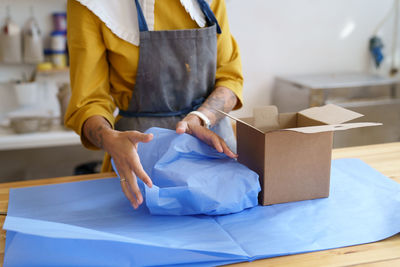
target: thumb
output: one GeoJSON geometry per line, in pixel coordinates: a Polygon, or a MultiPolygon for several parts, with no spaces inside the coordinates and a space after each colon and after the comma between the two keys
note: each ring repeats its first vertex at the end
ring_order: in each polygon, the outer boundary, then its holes
{"type": "Polygon", "coordinates": [[[146,143],[152,140],[153,138],[153,134],[147,134],[136,131],[132,131],[128,132],[128,137],[130,141],[136,143],[141,142],[146,143]]]}
{"type": "Polygon", "coordinates": [[[179,121],[176,126],[176,133],[181,134],[185,133],[187,131],[188,127],[188,123],[185,121],[179,121]]]}

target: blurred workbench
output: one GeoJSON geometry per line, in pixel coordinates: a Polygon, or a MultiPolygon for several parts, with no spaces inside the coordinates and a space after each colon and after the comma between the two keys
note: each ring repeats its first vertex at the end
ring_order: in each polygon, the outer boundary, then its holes
{"type": "MultiPolygon", "coordinates": [[[[301,254],[264,259],[249,263],[241,263],[235,265],[239,266],[294,266],[298,267],[305,266],[394,266],[400,266],[400,234],[398,234],[382,241],[361,245],[301,254]]],[[[333,159],[342,158],[359,158],[383,174],[399,183],[400,183],[400,142],[393,143],[354,147],[335,149],[333,151],[333,159]]],[[[54,178],[38,180],[25,181],[0,184],[0,222],[3,226],[8,205],[9,189],[14,188],[40,185],[90,180],[102,178],[114,177],[115,173],[103,173],[99,174],[54,178]]],[[[6,232],[1,230],[0,243],[0,261],[3,262],[6,232]]]]}

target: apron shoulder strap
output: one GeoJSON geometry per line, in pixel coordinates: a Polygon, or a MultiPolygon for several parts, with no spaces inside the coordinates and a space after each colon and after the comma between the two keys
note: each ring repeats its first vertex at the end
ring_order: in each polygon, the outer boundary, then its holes
{"type": "Polygon", "coordinates": [[[147,31],[148,31],[148,26],[146,21],[142,10],[139,2],[137,1],[139,0],[135,0],[136,7],[137,9],[137,13],[139,28],[140,32],[147,31]]]}
{"type": "MultiPolygon", "coordinates": [[[[217,29],[217,33],[220,34],[222,32],[220,27],[218,21],[215,16],[207,2],[204,0],[197,0],[199,4],[201,9],[205,16],[209,24],[211,25],[215,24],[217,29]]],[[[137,10],[138,21],[139,27],[140,32],[147,31],[148,31],[148,26],[146,21],[142,10],[140,4],[138,0],[135,0],[135,2],[137,10]]]]}
{"type": "Polygon", "coordinates": [[[220,34],[222,33],[221,29],[219,25],[218,21],[215,16],[207,2],[204,0],[197,0],[206,18],[210,25],[211,25],[215,24],[217,28],[217,33],[220,34]]]}

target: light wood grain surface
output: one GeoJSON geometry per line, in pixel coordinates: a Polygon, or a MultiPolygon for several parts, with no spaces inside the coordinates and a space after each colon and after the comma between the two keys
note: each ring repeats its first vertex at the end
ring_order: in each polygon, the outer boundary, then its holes
{"type": "MultiPolygon", "coordinates": [[[[319,266],[366,266],[370,267],[381,266],[400,266],[400,233],[390,238],[377,242],[361,245],[323,251],[259,260],[254,262],[234,264],[233,266],[294,266],[298,267],[319,266]]],[[[359,158],[388,177],[400,183],[400,142],[396,143],[392,143],[366,146],[337,149],[333,150],[333,159],[342,158],[359,158]]],[[[109,177],[115,177],[114,173],[99,174],[35,180],[7,183],[0,184],[0,213],[5,214],[7,210],[8,203],[9,189],[14,188],[40,185],[90,180],[109,177]]],[[[5,231],[2,230],[0,236],[0,262],[3,262],[5,242],[5,231]]],[[[6,216],[0,215],[0,224],[3,225],[6,216]]]]}

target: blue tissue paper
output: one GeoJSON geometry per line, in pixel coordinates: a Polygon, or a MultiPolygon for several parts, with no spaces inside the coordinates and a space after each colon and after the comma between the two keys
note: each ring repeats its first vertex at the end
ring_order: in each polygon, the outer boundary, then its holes
{"type": "MultiPolygon", "coordinates": [[[[239,212],[247,208],[253,207],[258,204],[258,194],[260,190],[258,175],[243,165],[223,154],[189,134],[177,134],[171,130],[153,127],[145,132],[154,134],[152,142],[138,144],[138,152],[144,169],[151,178],[154,185],[150,188],[145,186],[143,182],[139,181],[140,188],[144,196],[145,202],[151,214],[164,215],[193,215],[198,214],[219,215],[239,212]]],[[[112,162],[115,171],[114,162],[112,162]]]]}
{"type": "Polygon", "coordinates": [[[213,266],[237,262],[334,248],[378,241],[396,234],[400,232],[400,184],[384,176],[360,160],[354,159],[341,159],[332,162],[330,197],[326,198],[265,206],[259,206],[234,214],[215,216],[198,215],[194,216],[159,216],[150,214],[146,206],[142,205],[135,211],[121,191],[119,180],[114,178],[14,189],[10,190],[8,213],[3,227],[7,230],[4,266],[116,266],[213,266]]]}

